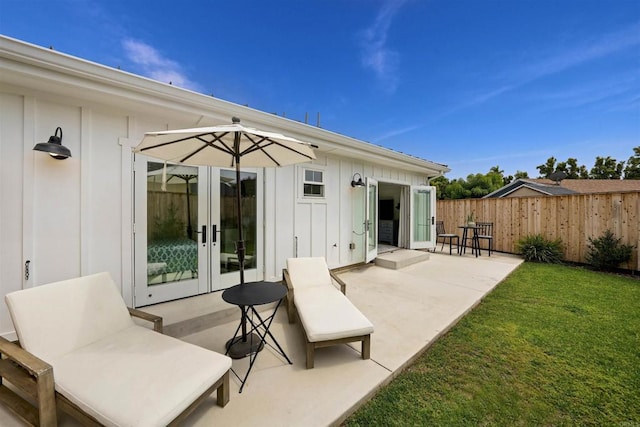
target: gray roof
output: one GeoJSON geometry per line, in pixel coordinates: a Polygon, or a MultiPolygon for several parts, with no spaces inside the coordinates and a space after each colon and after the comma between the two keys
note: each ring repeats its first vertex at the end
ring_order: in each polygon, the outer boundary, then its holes
{"type": "Polygon", "coordinates": [[[562,195],[577,194],[576,191],[566,188],[556,184],[547,184],[525,179],[517,179],[511,183],[483,197],[484,198],[499,198],[508,196],[511,193],[523,187],[529,188],[545,195],[562,195]]]}

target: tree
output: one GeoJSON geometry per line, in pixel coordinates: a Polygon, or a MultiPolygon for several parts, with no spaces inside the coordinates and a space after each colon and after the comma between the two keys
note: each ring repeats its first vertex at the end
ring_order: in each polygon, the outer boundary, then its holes
{"type": "Polygon", "coordinates": [[[500,165],[497,165],[490,168],[489,173],[495,173],[501,175],[505,174],[504,173],[504,170],[501,170],[499,166],[500,165]]]}
{"type": "Polygon", "coordinates": [[[503,172],[496,166],[491,168],[487,174],[472,174],[468,175],[466,184],[465,186],[469,193],[470,197],[475,198],[480,198],[502,187],[503,185],[503,172]]]}
{"type": "Polygon", "coordinates": [[[540,178],[549,178],[550,175],[555,172],[562,172],[566,174],[568,179],[585,179],[589,178],[589,174],[587,168],[583,165],[578,166],[576,158],[569,158],[564,162],[559,162],[556,164],[556,157],[550,157],[545,164],[536,166],[540,173],[540,178]]]}
{"type": "Polygon", "coordinates": [[[491,166],[489,173],[487,174],[491,174],[494,179],[498,178],[502,181],[501,186],[507,185],[508,184],[513,180],[513,176],[504,176],[504,170],[501,170],[499,166],[497,165],[492,167],[491,166]]]}
{"type": "Polygon", "coordinates": [[[446,177],[442,176],[438,176],[430,181],[431,185],[436,187],[436,195],[437,199],[443,199],[445,198],[446,188],[449,184],[449,180],[446,177]]]}
{"type": "Polygon", "coordinates": [[[555,157],[551,157],[547,159],[546,163],[536,166],[540,174],[539,178],[546,178],[554,172],[555,172],[556,168],[556,161],[555,157]]]}
{"type": "Polygon", "coordinates": [[[466,190],[464,185],[462,185],[466,182],[462,179],[458,179],[453,181],[446,187],[445,192],[445,198],[450,199],[461,199],[466,198],[470,196],[470,191],[466,190]]]}
{"type": "Polygon", "coordinates": [[[624,170],[624,179],[640,179],[640,146],[633,148],[634,153],[627,161],[626,166],[624,170]]]}
{"type": "Polygon", "coordinates": [[[559,162],[556,168],[556,171],[560,171],[566,174],[568,179],[587,179],[589,176],[587,169],[584,165],[577,166],[577,159],[573,158],[568,158],[566,162],[559,162]]]}
{"type": "Polygon", "coordinates": [[[529,177],[527,172],[525,171],[519,171],[518,169],[514,175],[514,179],[528,179],[529,177]]]}
{"type": "Polygon", "coordinates": [[[625,161],[619,162],[615,159],[608,156],[605,158],[598,156],[593,167],[590,172],[590,179],[621,179],[624,168],[625,161]]]}

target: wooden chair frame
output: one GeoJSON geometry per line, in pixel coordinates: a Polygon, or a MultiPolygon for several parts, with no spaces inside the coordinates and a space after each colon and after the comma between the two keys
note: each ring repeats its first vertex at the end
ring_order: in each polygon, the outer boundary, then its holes
{"type": "MultiPolygon", "coordinates": [[[[55,387],[53,367],[20,347],[18,342],[12,342],[0,337],[0,402],[4,403],[15,415],[28,424],[36,426],[57,426],[57,408],[70,415],[86,426],[101,426],[99,422],[61,394],[55,391],[55,387]],[[3,383],[4,378],[16,388],[18,393],[3,383]],[[25,399],[21,394],[27,395],[25,399]]],[[[217,405],[223,407],[229,402],[230,396],[229,371],[201,395],[168,425],[177,426],[201,403],[217,389],[217,405]]],[[[163,327],[162,317],[147,313],[130,307],[128,312],[133,316],[152,323],[154,331],[162,333],[163,327]]]]}
{"type": "MultiPolygon", "coordinates": [[[[307,332],[301,322],[302,327],[305,339],[306,355],[306,368],[310,369],[314,367],[315,349],[353,342],[361,342],[361,351],[362,359],[370,359],[370,334],[348,337],[337,339],[313,342],[309,341],[307,332]]],[[[283,271],[283,279],[287,286],[288,292],[286,296],[286,304],[289,323],[295,323],[297,311],[294,301],[294,289],[286,267],[283,271]]],[[[329,271],[332,281],[338,284],[342,293],[346,296],[346,283],[339,278],[334,272],[329,271]]]]}

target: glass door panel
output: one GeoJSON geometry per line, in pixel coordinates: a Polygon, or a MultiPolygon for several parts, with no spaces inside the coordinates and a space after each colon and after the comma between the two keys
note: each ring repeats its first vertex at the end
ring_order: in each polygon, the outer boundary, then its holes
{"type": "Polygon", "coordinates": [[[194,224],[197,230],[198,218],[198,190],[197,186],[198,168],[189,166],[168,166],[165,179],[163,184],[163,163],[148,162],[147,187],[147,252],[148,272],[157,274],[149,274],[147,283],[151,286],[158,284],[192,279],[198,277],[198,248],[194,224]]]}
{"type": "Polygon", "coordinates": [[[193,295],[207,291],[206,279],[202,277],[202,269],[206,267],[206,248],[199,244],[201,237],[199,224],[207,218],[201,218],[201,207],[207,198],[204,191],[204,201],[201,195],[203,176],[206,176],[206,168],[168,164],[165,170],[163,163],[136,156],[136,175],[146,178],[136,180],[135,238],[136,282],[136,305],[140,306],[193,295]]]}
{"type": "Polygon", "coordinates": [[[435,244],[434,216],[435,212],[435,188],[428,186],[411,186],[410,211],[410,248],[414,249],[427,248],[433,248],[435,244]]]}
{"type": "MultiPolygon", "coordinates": [[[[237,186],[235,170],[221,169],[219,177],[219,241],[218,248],[220,257],[212,257],[219,262],[220,280],[219,285],[213,284],[213,289],[221,289],[238,284],[240,280],[237,252],[238,230],[237,201],[237,186]]],[[[257,270],[258,264],[258,248],[262,242],[262,235],[259,231],[262,227],[262,214],[258,215],[259,206],[261,206],[261,193],[257,184],[261,178],[258,171],[242,171],[240,176],[242,220],[242,229],[245,248],[245,282],[258,280],[257,270]]]]}

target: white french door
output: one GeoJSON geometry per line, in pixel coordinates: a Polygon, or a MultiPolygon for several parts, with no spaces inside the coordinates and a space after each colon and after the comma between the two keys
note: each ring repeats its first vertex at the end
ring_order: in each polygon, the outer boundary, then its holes
{"type": "Polygon", "coordinates": [[[378,227],[378,181],[372,178],[366,177],[365,219],[365,263],[368,263],[377,257],[378,245],[378,237],[377,233],[378,227]]]}
{"type": "Polygon", "coordinates": [[[239,283],[239,267],[235,250],[238,228],[236,198],[236,186],[241,185],[242,203],[242,223],[246,250],[245,265],[245,281],[258,280],[262,267],[259,255],[263,247],[262,214],[262,173],[258,170],[246,170],[241,173],[240,184],[236,182],[235,170],[168,164],[165,171],[164,163],[137,154],[134,168],[135,176],[134,248],[135,292],[135,306],[142,306],[197,295],[230,287],[239,283]]]}
{"type": "Polygon", "coordinates": [[[435,247],[435,200],[436,191],[435,187],[429,186],[410,186],[410,249],[432,248],[435,247]]]}
{"type": "MultiPolygon", "coordinates": [[[[240,283],[239,265],[236,250],[238,235],[236,179],[236,170],[227,169],[211,168],[212,178],[211,183],[213,206],[211,221],[212,227],[216,229],[214,235],[216,240],[212,243],[210,261],[212,273],[212,290],[224,289],[240,283]]],[[[245,262],[244,269],[245,283],[262,279],[262,258],[257,255],[261,253],[263,246],[263,194],[261,185],[263,177],[262,169],[243,169],[240,176],[242,215],[242,227],[245,250],[245,262]]]]}

